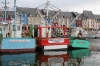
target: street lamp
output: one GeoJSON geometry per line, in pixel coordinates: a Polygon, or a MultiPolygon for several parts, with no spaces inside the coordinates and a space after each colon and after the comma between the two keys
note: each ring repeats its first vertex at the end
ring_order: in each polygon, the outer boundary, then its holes
{"type": "Polygon", "coordinates": [[[5,4],[10,4],[8,3],[10,2],[6,3],[6,0],[5,1],[5,3],[1,2],[6,5],[4,6],[5,10],[5,23],[6,21],[6,13],[7,5],[5,4]]]}

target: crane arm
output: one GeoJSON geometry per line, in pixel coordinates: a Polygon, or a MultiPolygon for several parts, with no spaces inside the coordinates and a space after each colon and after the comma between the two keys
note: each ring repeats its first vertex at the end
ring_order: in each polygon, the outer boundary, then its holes
{"type": "Polygon", "coordinates": [[[55,15],[51,20],[50,22],[52,22],[55,17],[62,11],[60,9],[57,13],[56,15],[55,13],[55,15]]]}
{"type": "Polygon", "coordinates": [[[72,24],[75,23],[75,20],[78,19],[81,14],[79,14],[70,24],[69,26],[71,27],[72,24]]]}
{"type": "Polygon", "coordinates": [[[43,21],[45,21],[43,17],[37,8],[37,11],[39,14],[43,21]]]}

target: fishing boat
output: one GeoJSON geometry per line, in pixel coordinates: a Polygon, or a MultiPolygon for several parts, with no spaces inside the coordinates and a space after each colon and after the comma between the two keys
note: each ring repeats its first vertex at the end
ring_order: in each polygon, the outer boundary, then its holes
{"type": "Polygon", "coordinates": [[[77,35],[80,30],[83,31],[79,28],[77,28],[73,30],[72,31],[70,39],[70,43],[73,48],[89,48],[90,46],[90,42],[83,37],[83,39],[77,39],[77,35]]]}
{"type": "Polygon", "coordinates": [[[44,52],[40,54],[40,53],[37,54],[37,58],[38,64],[37,62],[38,66],[67,66],[68,64],[69,54],[68,56],[67,51],[57,51],[59,52],[55,51],[51,51],[47,52],[44,52]]]}
{"type": "Polygon", "coordinates": [[[38,34],[37,38],[36,39],[36,41],[37,47],[42,49],[43,50],[54,50],[63,49],[67,49],[69,45],[70,41],[69,38],[66,37],[66,33],[67,27],[65,26],[57,26],[59,25],[54,26],[52,20],[58,15],[61,10],[59,8],[58,10],[54,17],[52,18],[53,19],[49,18],[49,14],[48,11],[49,13],[48,6],[51,5],[49,0],[48,2],[47,0],[46,4],[43,4],[47,7],[45,7],[46,15],[45,16],[47,17],[43,17],[41,13],[41,11],[40,13],[38,8],[41,6],[39,6],[37,9],[37,11],[42,19],[41,23],[39,26],[38,24],[36,28],[34,28],[34,29],[37,35],[38,34]]]}
{"type": "Polygon", "coordinates": [[[83,28],[76,28],[72,30],[70,39],[70,43],[73,48],[89,48],[90,46],[90,42],[83,37],[83,39],[77,39],[77,35],[80,30],[83,31],[81,29],[83,28]]]}
{"type": "MultiPolygon", "coordinates": [[[[69,38],[70,38],[70,46],[74,48],[89,48],[90,46],[90,42],[83,37],[84,36],[85,36],[89,33],[80,27],[74,27],[75,28],[71,30],[71,34],[69,38]],[[85,39],[76,39],[77,37],[77,33],[78,35],[79,31],[81,31],[83,36],[81,36],[85,39]]],[[[69,26],[72,27],[71,25],[74,24],[75,24],[75,20],[77,20],[80,16],[82,14],[79,14],[70,24],[69,26]]]]}
{"type": "MultiPolygon", "coordinates": [[[[14,21],[13,23],[2,22],[0,27],[0,31],[1,35],[0,33],[1,38],[0,36],[1,43],[0,52],[15,52],[13,53],[20,52],[24,52],[29,51],[34,52],[36,47],[36,43],[35,38],[26,36],[24,38],[22,34],[23,33],[22,28],[22,24],[17,24],[16,21],[16,0],[14,0],[15,11],[13,12],[15,12],[15,16],[14,21]]],[[[33,28],[32,32],[34,30],[33,28]]]]}

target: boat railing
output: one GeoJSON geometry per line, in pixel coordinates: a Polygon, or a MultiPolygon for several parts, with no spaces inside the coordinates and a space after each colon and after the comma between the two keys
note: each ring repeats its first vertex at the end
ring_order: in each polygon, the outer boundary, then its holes
{"type": "Polygon", "coordinates": [[[37,28],[39,32],[38,34],[38,38],[41,38],[39,37],[43,38],[54,38],[61,37],[66,38],[67,36],[67,27],[65,26],[38,26],[38,28],[37,28]],[[43,34],[43,33],[47,35],[44,37],[43,34]]]}

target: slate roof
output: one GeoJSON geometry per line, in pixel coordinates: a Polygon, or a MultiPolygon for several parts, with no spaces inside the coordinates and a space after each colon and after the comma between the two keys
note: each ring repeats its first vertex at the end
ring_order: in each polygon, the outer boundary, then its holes
{"type": "Polygon", "coordinates": [[[93,15],[94,17],[97,21],[98,22],[100,22],[100,15],[93,15]]]}
{"type": "Polygon", "coordinates": [[[55,16],[55,15],[58,11],[49,10],[49,15],[54,16],[55,16]]]}
{"type": "MultiPolygon", "coordinates": [[[[6,11],[6,18],[8,15],[8,18],[14,18],[14,11],[6,11]]],[[[3,17],[4,13],[4,11],[1,11],[0,14],[1,17],[3,17]]]]}
{"type": "MultiPolygon", "coordinates": [[[[35,16],[39,15],[37,11],[36,12],[36,8],[29,8],[21,7],[17,7],[16,11],[17,9],[17,13],[21,13],[23,10],[23,13],[30,15],[35,16]]],[[[38,9],[39,11],[42,15],[46,15],[46,10],[44,9],[38,9]]],[[[49,14],[52,16],[54,16],[55,12],[56,11],[49,10],[49,14]]]]}
{"type": "Polygon", "coordinates": [[[33,16],[37,16],[37,13],[36,8],[32,8],[22,7],[17,7],[16,9],[17,13],[21,14],[20,13],[22,12],[29,15],[31,14],[33,16]]]}
{"type": "Polygon", "coordinates": [[[73,16],[71,12],[60,12],[58,15],[58,17],[64,17],[69,18],[73,17],[73,16]]]}
{"type": "Polygon", "coordinates": [[[78,17],[82,19],[84,18],[84,15],[81,13],[75,12],[71,12],[74,18],[75,18],[80,14],[82,14],[78,17]]]}
{"type": "Polygon", "coordinates": [[[89,18],[94,18],[92,11],[88,11],[84,10],[83,13],[84,17],[89,18]]]}
{"type": "MultiPolygon", "coordinates": [[[[53,16],[51,17],[56,16],[54,15],[58,12],[51,10],[48,11],[49,16],[53,16]]],[[[41,9],[42,14],[45,15],[47,14],[47,10],[45,9],[41,9]]]]}
{"type": "Polygon", "coordinates": [[[77,12],[71,12],[73,16],[74,17],[76,17],[80,14],[77,12]]]}
{"type": "MultiPolygon", "coordinates": [[[[22,7],[17,7],[16,10],[17,14],[18,12],[20,14],[23,10],[23,13],[34,16],[37,16],[38,14],[36,10],[36,8],[32,8],[22,7]]],[[[60,17],[73,18],[75,17],[80,13],[76,12],[65,12],[61,11],[57,16],[57,17],[62,18],[60,17]]],[[[80,18],[89,18],[100,19],[100,15],[95,15],[91,12],[93,11],[88,11],[84,10],[82,16],[81,14],[80,18]]],[[[11,15],[13,19],[14,15],[14,11],[6,11],[8,16],[11,17],[11,15]]],[[[49,10],[49,15],[54,16],[57,12],[58,11],[49,10]]],[[[39,9],[40,13],[43,15],[45,15],[46,14],[46,10],[42,9],[39,9]]],[[[1,11],[0,13],[0,17],[3,17],[4,11],[1,11]]]]}
{"type": "Polygon", "coordinates": [[[93,15],[95,19],[100,19],[100,15],[93,15]]]}

